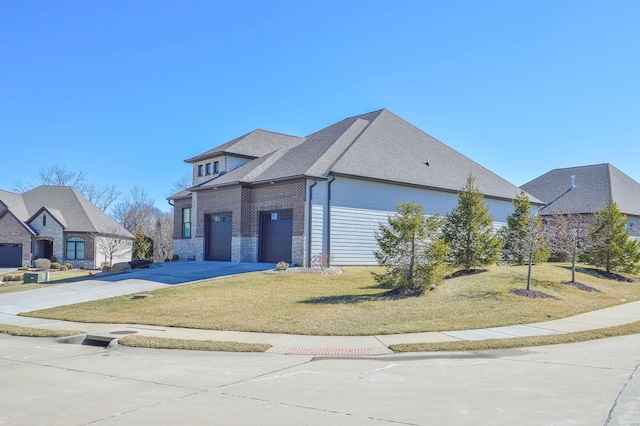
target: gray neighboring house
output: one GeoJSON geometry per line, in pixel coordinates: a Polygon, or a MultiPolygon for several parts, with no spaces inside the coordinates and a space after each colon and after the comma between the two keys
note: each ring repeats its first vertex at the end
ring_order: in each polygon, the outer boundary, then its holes
{"type": "MultiPolygon", "coordinates": [[[[342,120],[305,137],[292,136],[261,130],[254,131],[186,160],[193,168],[193,186],[170,197],[168,201],[174,205],[174,252],[184,259],[256,262],[287,262],[299,265],[312,265],[317,258],[329,258],[334,265],[374,265],[377,246],[374,234],[401,201],[421,203],[427,214],[445,214],[457,205],[457,193],[465,185],[468,174],[474,175],[497,226],[501,226],[513,209],[512,200],[520,193],[520,189],[387,110],[384,109],[342,120]]],[[[543,204],[531,197],[533,205],[543,204]]]]}
{"type": "Polygon", "coordinates": [[[627,228],[633,238],[640,238],[640,184],[613,166],[608,164],[602,164],[573,167],[552,170],[525,184],[521,188],[549,205],[538,210],[540,215],[570,214],[592,214],[600,210],[608,204],[615,201],[621,210],[627,217],[627,228]]]}
{"type": "Polygon", "coordinates": [[[32,264],[36,258],[54,258],[61,263],[70,263],[77,267],[98,268],[102,262],[109,262],[109,256],[114,262],[131,261],[133,236],[73,188],[62,186],[40,186],[21,194],[0,190],[0,267],[17,267],[32,264]],[[109,245],[118,249],[108,249],[109,245]]]}

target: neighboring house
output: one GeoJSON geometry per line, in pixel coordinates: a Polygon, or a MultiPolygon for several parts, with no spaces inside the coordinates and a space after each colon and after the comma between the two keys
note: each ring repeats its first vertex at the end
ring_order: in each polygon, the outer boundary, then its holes
{"type": "Polygon", "coordinates": [[[104,262],[131,261],[133,236],[73,188],[62,186],[40,186],[21,194],[17,194],[0,190],[0,267],[16,267],[32,264],[36,258],[54,258],[61,263],[70,263],[77,267],[97,268],[104,262]]]}
{"type": "Polygon", "coordinates": [[[640,184],[610,164],[591,165],[558,169],[552,170],[525,184],[521,188],[544,202],[547,206],[542,206],[539,210],[539,215],[574,214],[594,214],[612,202],[616,202],[621,211],[627,216],[627,228],[633,238],[640,238],[640,184]]]}
{"type": "MultiPolygon", "coordinates": [[[[329,258],[334,265],[371,265],[376,263],[373,253],[378,247],[373,235],[401,201],[422,203],[427,214],[445,214],[457,205],[457,192],[465,185],[468,174],[473,174],[498,227],[513,209],[512,201],[521,190],[387,110],[383,109],[343,120],[305,137],[290,136],[259,129],[184,161],[193,165],[193,186],[168,198],[174,206],[174,252],[183,259],[264,262],[286,261],[298,265],[311,265],[315,259],[329,258]]],[[[542,204],[532,196],[532,204],[542,204]]]]}

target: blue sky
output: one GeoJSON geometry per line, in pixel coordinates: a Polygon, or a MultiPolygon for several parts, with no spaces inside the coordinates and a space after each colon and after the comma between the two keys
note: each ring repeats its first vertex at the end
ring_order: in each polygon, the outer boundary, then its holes
{"type": "Polygon", "coordinates": [[[640,1],[526,1],[238,1],[26,1],[0,2],[0,189],[11,190],[14,181],[36,183],[36,169],[57,164],[86,173],[98,185],[114,185],[126,195],[135,184],[146,191],[164,211],[172,183],[191,170],[184,160],[256,128],[303,136],[344,118],[384,107],[518,186],[552,169],[608,162],[640,182],[640,1]]]}

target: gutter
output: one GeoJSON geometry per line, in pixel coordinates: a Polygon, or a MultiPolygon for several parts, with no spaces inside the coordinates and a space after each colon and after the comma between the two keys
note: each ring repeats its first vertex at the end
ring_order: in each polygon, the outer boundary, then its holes
{"type": "Polygon", "coordinates": [[[312,223],[313,225],[312,218],[312,211],[313,203],[312,205],[313,195],[313,188],[318,184],[318,180],[314,178],[314,183],[309,186],[308,209],[308,219],[307,252],[307,267],[311,267],[311,262],[312,256],[311,252],[312,246],[312,223]]]}
{"type": "Polygon", "coordinates": [[[331,185],[336,179],[336,174],[332,172],[329,174],[332,178],[328,181],[327,188],[327,243],[326,248],[327,246],[327,250],[326,257],[327,267],[331,266],[331,185]]]}

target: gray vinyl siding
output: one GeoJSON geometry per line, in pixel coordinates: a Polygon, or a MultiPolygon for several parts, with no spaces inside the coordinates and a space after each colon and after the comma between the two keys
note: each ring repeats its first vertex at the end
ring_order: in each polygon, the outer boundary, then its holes
{"type": "MultiPolygon", "coordinates": [[[[426,214],[430,215],[439,213],[443,216],[457,206],[457,194],[347,178],[338,178],[332,183],[330,251],[333,265],[375,265],[376,261],[373,253],[378,247],[374,236],[380,224],[386,222],[388,216],[395,212],[397,204],[401,201],[423,204],[426,214]]],[[[512,202],[485,198],[485,202],[494,218],[496,227],[500,227],[506,221],[506,217],[513,209],[512,202]]],[[[324,231],[319,228],[324,221],[319,220],[319,215],[313,215],[313,237],[312,247],[315,253],[318,242],[315,235],[324,231]]],[[[321,184],[314,188],[314,213],[321,210],[319,204],[326,205],[327,201],[315,196],[322,191],[315,191],[321,184]]],[[[326,252],[327,240],[325,229],[324,246],[326,252]]],[[[326,189],[326,182],[322,185],[326,189]]]]}

